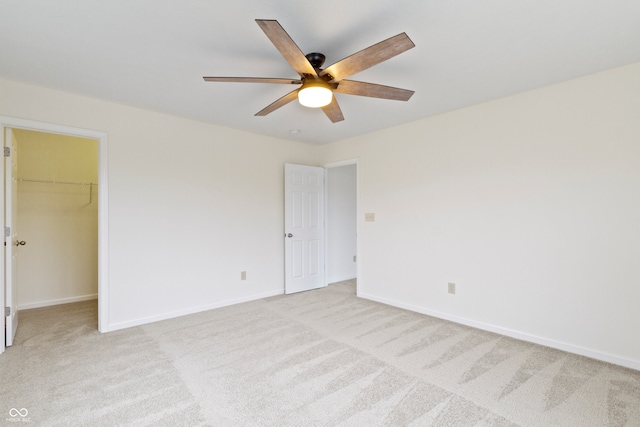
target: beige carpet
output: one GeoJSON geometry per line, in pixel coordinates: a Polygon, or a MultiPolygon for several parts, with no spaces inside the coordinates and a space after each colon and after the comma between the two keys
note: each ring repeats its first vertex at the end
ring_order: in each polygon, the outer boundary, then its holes
{"type": "Polygon", "coordinates": [[[97,333],[95,301],[22,311],[16,344],[0,356],[0,421],[14,426],[21,420],[16,410],[27,409],[29,425],[92,426],[399,426],[640,426],[640,372],[504,337],[354,297],[354,282],[343,282],[323,289],[289,296],[279,296],[107,334],[97,333]]]}

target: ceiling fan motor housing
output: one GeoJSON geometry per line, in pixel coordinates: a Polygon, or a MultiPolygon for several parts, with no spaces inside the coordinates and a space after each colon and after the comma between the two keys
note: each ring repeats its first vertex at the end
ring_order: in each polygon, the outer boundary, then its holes
{"type": "Polygon", "coordinates": [[[316,69],[320,69],[321,67],[324,63],[326,58],[324,54],[315,52],[305,55],[305,56],[311,65],[316,69]]]}

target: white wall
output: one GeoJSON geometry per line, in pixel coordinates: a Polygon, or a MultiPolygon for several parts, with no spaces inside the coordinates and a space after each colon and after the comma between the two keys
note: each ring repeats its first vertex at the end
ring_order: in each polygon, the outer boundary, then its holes
{"type": "Polygon", "coordinates": [[[109,237],[109,311],[107,328],[111,330],[283,292],[283,166],[284,162],[312,164],[315,151],[311,146],[252,134],[57,91],[0,79],[0,115],[107,132],[109,148],[109,237]],[[240,281],[240,271],[247,271],[247,281],[240,281]]]}
{"type": "Polygon", "coordinates": [[[283,166],[285,162],[315,164],[358,158],[360,213],[375,212],[376,223],[359,221],[359,295],[433,314],[640,369],[640,341],[634,338],[640,319],[640,244],[640,63],[318,148],[192,121],[0,79],[0,114],[109,132],[109,330],[276,293],[283,291],[283,166]],[[457,282],[457,295],[446,294],[447,282],[457,282]],[[240,270],[248,271],[248,281],[239,281],[240,270]]]}
{"type": "Polygon", "coordinates": [[[358,157],[360,213],[375,212],[376,223],[359,221],[359,295],[535,341],[640,369],[640,340],[636,339],[640,316],[640,100],[640,63],[609,71],[325,146],[321,160],[329,162],[358,157]],[[447,294],[447,282],[457,283],[457,295],[447,294]]]}
{"type": "Polygon", "coordinates": [[[356,164],[327,169],[327,223],[328,227],[327,246],[328,283],[332,283],[355,278],[357,274],[357,265],[354,259],[356,252],[356,225],[357,191],[356,164]]]}
{"type": "Polygon", "coordinates": [[[22,309],[66,303],[97,298],[98,286],[98,241],[97,186],[83,185],[67,184],[72,182],[97,184],[98,168],[98,142],[93,140],[15,129],[14,142],[18,155],[18,214],[19,238],[28,244],[19,248],[18,267],[18,308],[22,309]]]}

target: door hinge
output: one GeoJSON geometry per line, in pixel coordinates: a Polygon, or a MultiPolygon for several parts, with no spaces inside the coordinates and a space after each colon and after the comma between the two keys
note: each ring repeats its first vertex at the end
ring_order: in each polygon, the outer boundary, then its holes
{"type": "Polygon", "coordinates": [[[4,231],[5,235],[5,237],[10,237],[11,235],[11,231],[10,227],[5,227],[4,231]]]}
{"type": "Polygon", "coordinates": [[[6,157],[10,157],[10,147],[6,147],[5,145],[4,150],[4,156],[6,157]]]}
{"type": "Polygon", "coordinates": [[[5,307],[5,317],[9,317],[11,314],[11,307],[5,307]]]}

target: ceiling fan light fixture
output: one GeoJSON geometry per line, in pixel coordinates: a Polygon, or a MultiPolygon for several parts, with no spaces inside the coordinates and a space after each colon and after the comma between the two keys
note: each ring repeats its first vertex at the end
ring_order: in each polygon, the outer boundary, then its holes
{"type": "Polygon", "coordinates": [[[323,107],[331,103],[333,96],[331,89],[327,85],[320,82],[312,82],[310,83],[305,83],[298,93],[298,100],[301,105],[312,108],[318,108],[323,107]]]}
{"type": "Polygon", "coordinates": [[[255,21],[300,78],[242,77],[203,77],[206,82],[234,82],[300,85],[256,113],[255,116],[265,116],[297,99],[301,105],[313,108],[320,108],[333,124],[344,120],[344,116],[333,92],[384,99],[408,101],[414,92],[409,90],[353,80],[345,80],[350,76],[363,71],[410,49],[416,46],[405,33],[401,33],[352,54],[326,68],[322,68],[326,57],[323,53],[313,52],[305,55],[278,22],[272,19],[257,19],[255,21]]]}

